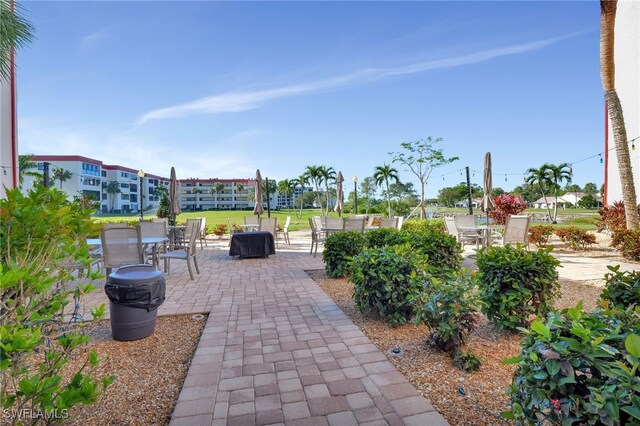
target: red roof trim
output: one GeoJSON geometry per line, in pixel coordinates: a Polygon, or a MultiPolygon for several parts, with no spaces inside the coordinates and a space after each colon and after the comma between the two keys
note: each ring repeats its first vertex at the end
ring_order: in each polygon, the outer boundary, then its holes
{"type": "Polygon", "coordinates": [[[77,161],[84,162],[96,165],[103,165],[102,161],[97,160],[86,157],[74,155],[34,155],[31,161],[77,161]]]}

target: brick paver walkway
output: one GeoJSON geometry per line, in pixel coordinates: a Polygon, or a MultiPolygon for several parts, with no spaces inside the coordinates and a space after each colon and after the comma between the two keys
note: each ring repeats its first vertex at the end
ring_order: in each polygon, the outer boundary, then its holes
{"type": "MultiPolygon", "coordinates": [[[[309,240],[293,240],[291,247],[281,243],[276,255],[265,259],[239,259],[229,257],[226,242],[220,242],[198,253],[201,273],[195,281],[190,281],[184,262],[176,262],[167,280],[167,300],[159,309],[159,314],[209,312],[208,319],[172,417],[171,425],[261,425],[276,424],[299,425],[444,425],[448,424],[404,377],[304,271],[324,268],[320,257],[309,256],[309,240]]],[[[107,302],[102,291],[90,295],[90,303],[107,302]]]]}

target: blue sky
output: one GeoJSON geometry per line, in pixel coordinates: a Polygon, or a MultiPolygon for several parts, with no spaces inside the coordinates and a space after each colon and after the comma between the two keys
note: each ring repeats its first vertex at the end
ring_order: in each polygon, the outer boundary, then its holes
{"type": "MultiPolygon", "coordinates": [[[[400,143],[428,137],[441,137],[444,153],[461,159],[434,171],[426,193],[433,197],[441,187],[454,185],[463,180],[459,170],[467,166],[477,171],[471,181],[481,184],[484,152],[493,152],[494,185],[509,189],[522,182],[525,169],[546,163],[575,162],[603,151],[604,113],[598,60],[599,12],[598,2],[479,2],[28,2],[22,3],[37,31],[37,40],[19,54],[19,140],[21,153],[82,155],[166,176],[174,165],[179,177],[224,178],[252,177],[259,167],[263,177],[278,179],[298,177],[307,165],[326,165],[342,171],[347,181],[372,175],[374,167],[391,161],[388,152],[400,150],[400,143]]],[[[597,157],[573,165],[575,183],[603,182],[603,167],[597,157]]],[[[402,165],[396,165],[403,181],[415,181],[402,165]]]]}

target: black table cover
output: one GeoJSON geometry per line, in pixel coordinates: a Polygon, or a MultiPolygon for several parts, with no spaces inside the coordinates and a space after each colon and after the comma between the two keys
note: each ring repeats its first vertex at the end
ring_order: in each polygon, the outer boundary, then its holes
{"type": "Polygon", "coordinates": [[[235,233],[232,235],[229,255],[233,256],[237,255],[241,258],[254,257],[261,257],[263,258],[275,253],[275,245],[273,236],[270,232],[264,231],[259,231],[255,232],[249,232],[235,233]]]}

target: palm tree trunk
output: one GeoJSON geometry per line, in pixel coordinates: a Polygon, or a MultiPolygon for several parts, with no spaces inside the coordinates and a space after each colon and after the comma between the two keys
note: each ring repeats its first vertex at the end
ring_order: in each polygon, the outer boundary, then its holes
{"type": "Polygon", "coordinates": [[[608,112],[611,125],[621,182],[627,229],[638,229],[640,224],[637,207],[637,201],[624,118],[621,104],[615,88],[614,36],[615,32],[615,21],[617,6],[617,0],[600,0],[601,12],[600,61],[601,78],[608,112]]]}
{"type": "Polygon", "coordinates": [[[390,195],[389,188],[388,180],[385,180],[387,197],[388,205],[388,217],[391,218],[391,205],[390,201],[391,199],[390,195]]]}
{"type": "Polygon", "coordinates": [[[421,219],[425,219],[426,217],[426,212],[424,204],[425,194],[424,181],[421,181],[421,196],[420,200],[421,214],[421,219]]]}
{"type": "MultiPolygon", "coordinates": [[[[545,201],[546,209],[547,209],[548,217],[551,223],[553,220],[551,214],[550,207],[549,209],[548,201],[543,189],[542,190],[542,185],[539,185],[540,187],[541,192],[545,201]]],[[[556,204],[557,206],[557,203],[556,204]]]]}

